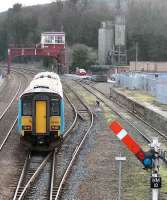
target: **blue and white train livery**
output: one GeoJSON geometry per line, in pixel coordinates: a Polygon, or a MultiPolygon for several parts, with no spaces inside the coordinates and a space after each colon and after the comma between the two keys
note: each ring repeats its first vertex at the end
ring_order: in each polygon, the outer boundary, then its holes
{"type": "Polygon", "coordinates": [[[62,86],[59,76],[55,73],[51,72],[41,72],[34,77],[30,84],[20,97],[18,104],[18,128],[20,136],[21,142],[27,145],[33,149],[43,148],[48,150],[52,150],[56,145],[57,143],[61,141],[64,130],[64,102],[62,86]]]}

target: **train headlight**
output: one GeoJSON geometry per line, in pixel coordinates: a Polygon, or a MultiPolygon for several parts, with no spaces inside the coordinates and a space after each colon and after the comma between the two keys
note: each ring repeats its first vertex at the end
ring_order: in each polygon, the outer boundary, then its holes
{"type": "Polygon", "coordinates": [[[60,126],[52,125],[51,128],[51,130],[59,130],[60,128],[60,126]]]}
{"type": "Polygon", "coordinates": [[[22,130],[27,130],[27,131],[31,130],[31,126],[29,125],[24,125],[23,127],[22,125],[22,130]]]}

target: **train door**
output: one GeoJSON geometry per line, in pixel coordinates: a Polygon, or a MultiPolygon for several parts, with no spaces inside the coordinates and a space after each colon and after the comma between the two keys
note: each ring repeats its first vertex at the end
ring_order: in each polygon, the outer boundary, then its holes
{"type": "Polygon", "coordinates": [[[35,122],[36,126],[36,134],[44,134],[46,133],[47,121],[47,101],[36,101],[35,105],[36,107],[36,118],[35,116],[36,124],[35,122]]]}

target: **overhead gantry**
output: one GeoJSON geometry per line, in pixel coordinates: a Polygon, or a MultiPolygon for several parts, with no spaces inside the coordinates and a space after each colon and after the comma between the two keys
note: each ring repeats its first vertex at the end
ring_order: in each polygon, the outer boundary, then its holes
{"type": "Polygon", "coordinates": [[[30,48],[9,48],[8,51],[8,73],[10,73],[10,68],[12,60],[16,57],[25,56],[32,56],[49,57],[54,58],[56,59],[58,64],[61,66],[62,70],[62,71],[66,71],[65,58],[65,33],[63,32],[45,32],[41,34],[41,42],[34,47],[30,48]]]}

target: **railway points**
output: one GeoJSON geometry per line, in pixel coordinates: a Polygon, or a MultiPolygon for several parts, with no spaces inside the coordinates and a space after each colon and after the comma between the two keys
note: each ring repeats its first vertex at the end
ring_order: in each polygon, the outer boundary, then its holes
{"type": "Polygon", "coordinates": [[[27,7],[18,2],[6,11],[0,14],[0,59],[5,76],[4,82],[1,86],[1,69],[0,73],[0,200],[120,200],[146,200],[150,199],[155,200],[167,200],[167,70],[167,56],[166,52],[167,30],[166,24],[167,18],[166,12],[167,6],[164,0],[151,0],[147,2],[143,0],[132,1],[124,0],[95,0],[91,1],[83,0],[58,0],[42,5],[32,5],[27,7]],[[149,97],[148,92],[154,96],[149,97]],[[69,72],[75,74],[64,74],[69,72]],[[12,62],[17,63],[11,66],[12,62]]]}
{"type": "MultiPolygon", "coordinates": [[[[97,95],[96,98],[98,97],[105,105],[104,99],[99,95],[97,95]]],[[[151,140],[151,139],[150,135],[148,139],[144,134],[143,133],[143,137],[146,137],[147,140],[150,144],[151,140]]],[[[158,133],[158,134],[155,135],[158,135],[159,134],[159,131],[155,129],[154,130],[152,126],[150,126],[152,130],[153,130],[158,133]]],[[[95,87],[94,90],[93,88],[94,92],[89,90],[89,92],[93,93],[94,95],[95,91],[95,87]]],[[[165,140],[165,136],[164,139],[162,139],[164,145],[165,140]]],[[[133,127],[135,128],[137,124],[134,124],[133,127]]],[[[166,163],[166,159],[164,156],[163,158],[166,163]]],[[[163,145],[163,148],[164,146],[166,150],[166,146],[163,145]]],[[[103,87],[103,91],[106,91],[104,89],[103,87]]],[[[147,132],[145,130],[142,132],[147,132]]],[[[122,112],[122,110],[118,111],[121,112],[122,112]]],[[[163,137],[163,134],[160,135],[163,137]]],[[[140,132],[142,131],[137,130],[140,132]]],[[[155,136],[154,134],[153,138],[155,136]]],[[[159,156],[161,154],[160,152],[159,156]]],[[[110,117],[111,118],[114,116],[110,117]]],[[[147,125],[149,125],[148,123],[147,125]]],[[[131,124],[132,126],[132,123],[131,124]]],[[[165,151],[164,152],[165,154],[165,151]]]]}
{"type": "MultiPolygon", "coordinates": [[[[67,85],[66,86],[64,85],[67,90],[68,91],[66,91],[68,95],[72,100],[72,101],[77,107],[76,112],[77,110],[77,113],[81,114],[82,118],[84,118],[84,120],[83,121],[80,117],[80,121],[85,123],[87,120],[85,121],[86,112],[79,112],[82,110],[87,110],[80,105],[78,105],[77,106],[76,97],[74,97],[72,93],[74,93],[69,89],[68,88],[68,87],[70,84],[74,91],[77,91],[78,89],[77,90],[75,89],[76,85],[71,84],[71,79],[69,82],[68,78],[65,82],[64,78],[62,78],[63,84],[67,81],[67,85]]],[[[75,183],[76,183],[73,179],[73,182],[72,179],[76,176],[75,173],[77,173],[73,171],[73,167],[72,167],[68,176],[66,176],[67,178],[64,183],[61,183],[62,186],[65,187],[65,191],[64,189],[60,190],[61,191],[59,197],[61,197],[63,199],[65,198],[66,200],[67,195],[71,195],[68,197],[72,198],[72,194],[68,193],[69,189],[68,185],[70,185],[72,181],[75,186],[74,182],[75,183]],[[72,171],[72,175],[71,173],[72,171]]],[[[94,101],[92,97],[86,94],[85,95],[85,97],[83,97],[84,93],[85,93],[84,90],[83,88],[78,90],[80,91],[79,95],[84,101],[86,97],[87,98],[90,100],[86,102],[88,103],[90,101],[89,105],[92,109],[96,102],[96,100],[98,98],[94,98],[94,101]]],[[[96,119],[94,120],[96,121],[95,126],[98,126],[101,122],[97,121],[104,115],[102,113],[106,114],[105,113],[103,108],[104,104],[99,97],[98,99],[100,103],[100,109],[99,114],[98,114],[96,119]]],[[[116,146],[120,146],[118,144],[118,140],[117,140],[113,138],[110,141],[112,145],[111,148],[113,151],[113,146],[115,146],[114,152],[117,148],[116,146]]],[[[95,141],[98,140],[99,137],[102,137],[103,134],[100,133],[100,129],[97,129],[93,135],[96,133],[96,137],[95,141]]],[[[110,178],[105,176],[105,173],[108,174],[108,172],[105,170],[102,171],[106,171],[106,172],[100,173],[105,177],[106,183],[110,184],[109,183],[110,178]]],[[[69,151],[72,153],[71,156],[73,159],[73,156],[78,149],[78,143],[76,147],[77,148],[72,148],[74,149],[69,151]]],[[[107,147],[108,146],[103,144],[103,146],[101,149],[101,151],[103,151],[104,156],[106,153],[108,154],[105,150],[107,147]]],[[[53,194],[53,199],[56,197],[57,189],[56,190],[53,186],[52,188],[53,194]]],[[[75,162],[76,165],[82,165],[80,162],[80,156],[77,156],[77,160],[75,162]]],[[[128,162],[128,167],[130,165],[129,161],[127,161],[127,163],[124,165],[123,164],[123,171],[127,168],[127,164],[128,162]]],[[[104,128],[105,124],[101,124],[100,128],[105,130],[104,132],[108,131],[106,130],[108,129],[104,128]]],[[[62,162],[62,155],[61,152],[58,158],[56,153],[56,158],[60,159],[61,161],[62,162]]],[[[67,152],[68,151],[66,145],[63,147],[63,151],[67,152]]],[[[84,158],[84,154],[82,152],[83,152],[85,148],[82,148],[81,153],[81,154],[84,158]]],[[[48,167],[50,168],[52,168],[48,166],[53,164],[49,164],[45,166],[47,172],[48,167]]],[[[113,118],[115,116],[112,112],[109,118],[113,118]]],[[[109,146],[108,142],[101,138],[102,140],[100,143],[104,143],[104,140],[109,146]]],[[[127,194],[123,188],[123,196],[126,196],[127,194]]],[[[93,153],[91,147],[89,151],[89,155],[93,153]]],[[[103,164],[102,163],[95,167],[96,171],[98,166],[100,169],[100,166],[103,164]]],[[[113,195],[115,199],[116,197],[115,195],[117,190],[115,190],[115,194],[113,191],[113,195]]],[[[92,161],[96,159],[98,157],[92,157],[92,161]]],[[[63,169],[64,164],[62,163],[62,164],[58,163],[58,165],[60,164],[62,167],[63,169]]],[[[90,86],[96,86],[96,84],[90,84],[90,86]]],[[[57,172],[56,166],[54,172],[55,173],[57,172]]],[[[27,73],[31,74],[32,72],[28,71],[30,72],[27,71],[27,73]]],[[[31,185],[34,185],[36,181],[36,177],[35,180],[34,178],[35,182],[31,185]]],[[[19,71],[25,71],[27,70],[23,69],[19,71]]],[[[128,156],[126,155],[128,160],[129,160],[129,154],[128,156]]],[[[89,191],[87,195],[90,195],[90,191],[89,191]]],[[[107,159],[109,159],[109,157],[104,157],[107,159]]],[[[148,185],[145,189],[149,187],[149,183],[148,185]]],[[[110,185],[112,189],[113,186],[114,185],[110,185]]],[[[97,194],[95,191],[95,196],[97,196],[97,194]]],[[[85,145],[87,146],[89,144],[86,143],[85,145]]],[[[162,178],[162,183],[164,179],[165,178],[162,178]]],[[[132,192],[135,193],[136,189],[132,192]]],[[[80,128],[83,130],[86,128],[80,128]]],[[[105,137],[108,137],[106,133],[105,137]]],[[[95,180],[93,179],[92,181],[96,181],[96,178],[95,180]]],[[[124,182],[122,185],[126,186],[125,185],[124,182]]],[[[67,133],[67,138],[69,137],[67,133]]],[[[89,134],[89,138],[90,136],[92,134],[89,134]]],[[[89,166],[91,162],[87,165],[89,166]]],[[[138,189],[140,192],[140,187],[138,189]]],[[[106,194],[104,193],[103,195],[105,196],[106,194]]],[[[75,130],[76,130],[75,126],[74,129],[75,130]]],[[[115,154],[116,155],[117,155],[116,151],[115,154]]],[[[162,154],[166,154],[164,153],[162,152],[162,154]]],[[[137,164],[136,162],[136,166],[137,168],[137,164]]],[[[101,181],[103,183],[102,178],[101,181]]],[[[82,185],[84,184],[79,183],[82,185]]],[[[162,195],[161,191],[160,194],[162,195]]],[[[99,159],[101,159],[102,158],[98,158],[99,159]]],[[[39,175],[38,175],[39,177],[41,176],[39,175]]],[[[83,186],[86,187],[86,186],[87,185],[83,186]]],[[[114,187],[117,188],[117,187],[118,186],[114,187]]],[[[31,192],[34,193],[34,192],[35,191],[31,192]]],[[[52,158],[51,161],[53,158],[52,156],[52,158]]],[[[52,183],[54,182],[53,180],[52,183]]],[[[127,184],[126,187],[127,189],[127,184]]]]}
{"type": "MultiPolygon", "coordinates": [[[[72,145],[71,144],[71,148],[74,148],[73,150],[71,149],[70,152],[73,153],[72,159],[70,163],[70,165],[67,169],[65,173],[65,177],[71,167],[81,147],[85,140],[87,135],[89,132],[92,125],[92,122],[91,125],[89,129],[85,132],[85,128],[81,128],[79,129],[84,130],[82,134],[83,134],[83,136],[79,135],[77,136],[78,138],[75,142],[78,140],[77,144],[78,142],[77,148],[72,147],[72,145]],[[80,143],[79,141],[81,136],[82,139],[80,143]]],[[[50,199],[58,199],[59,194],[60,195],[62,184],[63,183],[65,178],[64,177],[62,182],[60,182],[60,189],[57,190],[57,185],[55,188],[55,184],[59,184],[54,182],[56,181],[52,178],[51,184],[51,188],[50,199]],[[51,194],[52,192],[53,194],[53,195],[51,194]],[[56,196],[58,197],[55,197],[56,196]]],[[[15,194],[15,199],[22,199],[25,192],[26,192],[26,188],[30,185],[28,184],[31,183],[31,179],[30,178],[29,183],[25,184],[27,185],[25,189],[20,192],[19,191],[21,190],[17,189],[16,188],[16,193],[19,193],[17,194],[19,195],[15,194]]],[[[53,177],[56,176],[56,180],[57,180],[57,174],[56,172],[57,168],[52,164],[52,177],[53,177]],[[54,171],[53,169],[54,167],[55,169],[54,171]]],[[[75,108],[74,108],[76,115],[74,121],[71,126],[70,129],[73,129],[75,125],[74,123],[76,123],[77,112],[75,108]]],[[[69,136],[68,136],[70,132],[68,129],[67,131],[64,135],[64,140],[66,137],[68,141],[69,136]]],[[[59,156],[56,152],[56,158],[57,160],[59,156]]],[[[67,99],[70,103],[70,99],[66,96],[67,99]]],[[[20,178],[19,185],[22,181],[20,178]]],[[[60,148],[64,149],[63,145],[60,148]]],[[[62,153],[63,155],[63,152],[61,152],[60,155],[60,157],[62,153]]],[[[33,177],[32,175],[32,179],[35,175],[36,177],[35,173],[33,177]]],[[[86,126],[88,125],[86,121],[86,126]]],[[[59,163],[58,165],[63,165],[59,163]]],[[[90,114],[92,113],[89,110],[90,114]]],[[[81,104],[84,105],[84,103],[81,104]]],[[[65,147],[66,145],[66,144],[64,145],[65,147]]],[[[55,153],[53,154],[54,156],[55,154],[55,153]]],[[[55,160],[55,158],[52,159],[55,160]]],[[[23,170],[24,172],[26,171],[24,170],[23,170]]],[[[58,180],[60,179],[61,180],[59,177],[58,180]]],[[[88,109],[87,106],[86,108],[88,109]]],[[[77,133],[76,130],[75,132],[77,133]]],[[[74,132],[73,134],[75,135],[74,132]]],[[[69,152],[69,147],[68,150],[69,152]]],[[[80,99],[79,101],[81,101],[80,99]]],[[[55,165],[55,162],[54,163],[55,165]]],[[[18,187],[19,189],[19,186],[18,187]]]]}
{"type": "MultiPolygon", "coordinates": [[[[133,105],[131,111],[127,105],[126,107],[124,103],[120,104],[118,99],[120,98],[118,97],[117,101],[113,101],[117,104],[114,105],[113,103],[113,108],[115,111],[120,117],[124,119],[132,126],[150,143],[152,142],[147,134],[143,134],[137,127],[137,123],[138,119],[135,123],[134,118],[132,122],[131,120],[132,118],[130,116],[126,111],[127,109],[127,111],[145,124],[157,134],[153,135],[153,137],[156,137],[161,136],[161,141],[166,142],[167,138],[167,136],[162,132],[156,128],[155,127],[140,116],[140,112],[138,113],[135,109],[133,105]],[[117,108],[119,110],[120,105],[123,109],[124,110],[118,111],[117,112],[117,108]],[[116,105],[118,105],[118,108],[117,107],[116,105]]],[[[93,90],[98,92],[94,95],[96,95],[100,98],[102,102],[105,101],[105,97],[107,100],[110,99],[108,95],[104,94],[105,93],[101,91],[95,87],[91,85],[90,85],[93,90]],[[101,95],[103,96],[98,96],[101,95]]],[[[109,91],[111,86],[109,84],[108,87],[108,91],[109,91]]],[[[137,108],[137,104],[138,105],[136,101],[135,102],[137,108]]],[[[156,116],[156,113],[154,113],[152,114],[156,116]]],[[[149,112],[149,109],[148,111],[146,110],[145,112],[149,112]]],[[[108,100],[108,105],[110,104],[108,100]]],[[[91,89],[90,92],[93,92],[91,89]]],[[[165,128],[164,126],[164,130],[165,132],[165,128]]],[[[89,90],[90,89],[86,88],[87,89],[89,90]]],[[[139,105],[140,107],[140,102],[139,105]]],[[[125,97],[126,99],[126,96],[125,97]]],[[[146,114],[147,116],[147,113],[146,114]]]]}

